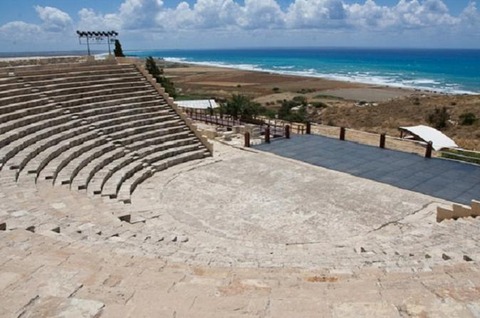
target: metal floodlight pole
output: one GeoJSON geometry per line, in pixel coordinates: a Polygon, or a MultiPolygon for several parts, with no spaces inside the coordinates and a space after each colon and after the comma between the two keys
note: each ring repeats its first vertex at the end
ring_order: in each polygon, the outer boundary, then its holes
{"type": "Polygon", "coordinates": [[[91,55],[90,52],[89,38],[88,34],[86,37],[87,43],[87,50],[88,54],[86,55],[90,56],[91,55]]]}
{"type": "Polygon", "coordinates": [[[110,36],[111,35],[107,34],[107,38],[108,46],[109,55],[111,55],[111,51],[110,40],[110,36]]]}
{"type": "Polygon", "coordinates": [[[79,38],[79,44],[84,44],[86,43],[82,43],[82,38],[86,38],[87,52],[89,57],[91,54],[90,47],[91,41],[89,40],[93,39],[92,45],[93,44],[104,44],[105,37],[107,39],[108,51],[110,56],[112,54],[111,45],[112,40],[113,40],[118,36],[118,32],[114,31],[81,31],[77,30],[76,32],[79,38]]]}

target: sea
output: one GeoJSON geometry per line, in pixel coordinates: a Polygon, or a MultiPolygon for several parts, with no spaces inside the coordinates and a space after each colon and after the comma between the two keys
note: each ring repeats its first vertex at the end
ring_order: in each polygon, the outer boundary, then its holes
{"type": "MultiPolygon", "coordinates": [[[[151,56],[164,59],[171,62],[179,62],[210,66],[230,67],[243,70],[262,71],[272,73],[314,77],[344,81],[395,87],[416,89],[451,94],[480,94],[480,49],[388,49],[366,48],[257,48],[251,49],[243,48],[239,49],[170,50],[152,50],[124,51],[127,56],[138,57],[146,57],[151,56]]],[[[32,52],[0,53],[0,58],[43,56],[66,56],[85,55],[84,51],[70,51],[66,52],[32,52]]],[[[97,50],[94,54],[100,58],[106,54],[97,50]]]]}
{"type": "Polygon", "coordinates": [[[256,48],[254,49],[219,49],[197,50],[151,50],[126,52],[128,56],[162,58],[167,61],[188,63],[201,65],[227,67],[244,70],[261,71],[282,74],[313,77],[394,87],[409,88],[451,94],[480,94],[480,50],[476,49],[381,49],[347,48],[256,48]]]}

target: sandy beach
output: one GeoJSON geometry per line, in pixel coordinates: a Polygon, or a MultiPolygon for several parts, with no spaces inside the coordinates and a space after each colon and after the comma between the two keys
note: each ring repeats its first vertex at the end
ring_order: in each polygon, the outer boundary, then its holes
{"type": "Polygon", "coordinates": [[[181,64],[176,64],[175,67],[166,67],[165,72],[186,95],[210,95],[218,97],[228,97],[232,94],[245,94],[255,98],[260,103],[293,98],[301,93],[311,99],[319,99],[324,98],[379,102],[419,93],[414,90],[349,82],[344,82],[315,77],[297,76],[255,71],[250,71],[228,68],[181,64]]]}

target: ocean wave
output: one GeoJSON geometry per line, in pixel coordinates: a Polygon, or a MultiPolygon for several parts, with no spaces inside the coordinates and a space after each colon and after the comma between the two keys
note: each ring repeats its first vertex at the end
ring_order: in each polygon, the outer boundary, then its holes
{"type": "Polygon", "coordinates": [[[288,65],[290,66],[273,66],[274,69],[278,69],[285,70],[293,69],[296,67],[292,65],[288,65]]]}
{"type": "Polygon", "coordinates": [[[198,62],[194,61],[190,61],[187,59],[183,58],[179,58],[165,57],[164,60],[169,62],[184,63],[195,65],[208,66],[216,67],[229,68],[244,70],[253,71],[266,71],[262,69],[257,65],[251,64],[231,64],[222,62],[212,61],[204,61],[198,62]]]}
{"type": "Polygon", "coordinates": [[[367,84],[371,85],[410,89],[431,92],[458,95],[478,95],[480,92],[476,92],[463,89],[460,89],[460,85],[453,83],[443,83],[437,80],[425,78],[404,78],[405,75],[392,73],[376,74],[373,72],[359,72],[361,71],[338,73],[325,73],[313,68],[298,70],[294,70],[295,67],[290,66],[286,67],[273,66],[270,68],[254,64],[237,64],[215,61],[192,61],[187,58],[169,57],[164,57],[165,61],[206,66],[229,68],[242,70],[266,72],[274,74],[288,75],[320,78],[338,81],[367,84]]]}

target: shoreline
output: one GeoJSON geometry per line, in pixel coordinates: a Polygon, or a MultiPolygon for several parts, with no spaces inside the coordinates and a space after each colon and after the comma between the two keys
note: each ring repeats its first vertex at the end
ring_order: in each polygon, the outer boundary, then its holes
{"type": "Polygon", "coordinates": [[[316,73],[312,71],[296,71],[280,70],[257,68],[256,66],[247,64],[233,64],[206,62],[202,62],[186,61],[182,58],[175,58],[165,57],[167,58],[160,58],[167,63],[203,67],[212,67],[237,70],[256,72],[263,72],[271,74],[291,76],[306,77],[322,79],[332,81],[344,82],[357,84],[370,85],[376,87],[382,87],[399,89],[410,90],[417,92],[431,94],[436,94],[452,96],[473,95],[480,95],[480,93],[471,91],[459,90],[448,91],[447,88],[440,89],[421,87],[413,85],[408,85],[400,83],[384,83],[373,80],[363,79],[354,80],[354,78],[340,75],[331,75],[316,73]]]}
{"type": "Polygon", "coordinates": [[[305,95],[310,97],[323,94],[328,97],[342,99],[346,101],[357,101],[382,102],[398,98],[414,96],[449,95],[449,94],[421,90],[412,88],[396,87],[392,86],[331,79],[318,76],[312,76],[297,74],[289,74],[260,70],[241,69],[227,66],[204,65],[199,63],[177,62],[163,60],[165,64],[164,73],[181,87],[197,91],[218,92],[225,94],[226,92],[241,93],[252,95],[261,102],[265,103],[275,100],[292,98],[297,95],[305,95]],[[279,88],[279,92],[273,92],[275,88],[279,88]]]}

